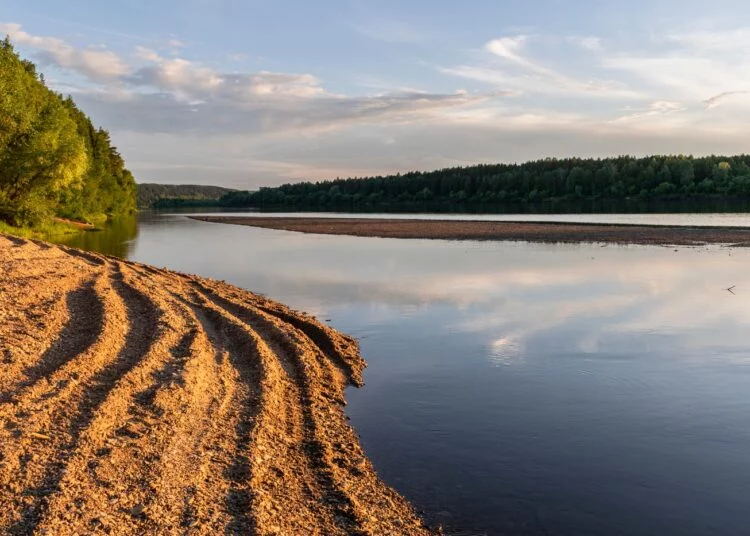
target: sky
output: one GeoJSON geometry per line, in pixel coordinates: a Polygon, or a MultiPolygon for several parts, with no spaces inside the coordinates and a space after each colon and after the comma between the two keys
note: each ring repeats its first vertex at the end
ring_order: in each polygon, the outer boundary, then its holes
{"type": "Polygon", "coordinates": [[[256,0],[0,0],[0,34],[8,34],[21,55],[37,63],[50,87],[73,98],[96,123],[108,130],[138,182],[209,184],[248,189],[290,182],[424,170],[481,163],[517,162],[548,157],[671,154],[730,154],[750,152],[750,3],[742,1],[475,0],[471,1],[256,0]]]}

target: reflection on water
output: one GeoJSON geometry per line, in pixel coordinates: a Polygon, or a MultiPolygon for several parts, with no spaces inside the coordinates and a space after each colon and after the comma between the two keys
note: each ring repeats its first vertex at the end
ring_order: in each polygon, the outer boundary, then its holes
{"type": "Polygon", "coordinates": [[[95,230],[62,237],[54,241],[58,243],[87,250],[99,252],[124,258],[128,257],[132,245],[138,234],[138,218],[134,215],[120,217],[108,222],[103,230],[95,230]]]}
{"type": "Polygon", "coordinates": [[[454,529],[491,534],[549,534],[562,535],[743,534],[748,526],[747,492],[750,479],[750,328],[748,251],[739,249],[629,247],[404,240],[310,235],[197,222],[180,216],[147,216],[128,254],[134,260],[227,280],[318,315],[339,329],[358,337],[368,364],[365,389],[348,391],[348,412],[380,474],[435,521],[454,529]],[[735,295],[723,290],[735,284],[735,295]]]}

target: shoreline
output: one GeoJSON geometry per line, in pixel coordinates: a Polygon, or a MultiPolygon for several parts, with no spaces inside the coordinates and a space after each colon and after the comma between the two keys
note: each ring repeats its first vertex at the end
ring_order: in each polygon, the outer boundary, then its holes
{"type": "Polygon", "coordinates": [[[378,478],[345,414],[345,387],[362,385],[363,362],[357,342],[303,313],[226,283],[42,242],[0,234],[0,410],[0,532],[65,534],[118,532],[125,533],[384,534],[425,535],[432,533],[403,497],[378,478]]]}
{"type": "Polygon", "coordinates": [[[598,223],[586,223],[454,220],[387,219],[369,218],[346,218],[207,216],[188,216],[192,219],[210,223],[230,224],[306,233],[406,239],[476,240],[485,241],[518,241],[556,243],[594,243],[675,246],[699,246],[711,244],[718,244],[736,247],[750,247],[750,228],[713,226],[709,227],[598,223]]]}

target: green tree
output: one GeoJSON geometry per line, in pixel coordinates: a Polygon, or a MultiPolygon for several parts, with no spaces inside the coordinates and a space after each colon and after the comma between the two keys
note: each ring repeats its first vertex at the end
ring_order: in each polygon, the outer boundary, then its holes
{"type": "Polygon", "coordinates": [[[94,128],[89,118],[78,109],[70,98],[65,99],[48,89],[32,62],[20,59],[7,38],[0,43],[0,217],[15,224],[34,224],[53,214],[70,216],[85,219],[88,215],[123,214],[135,210],[135,182],[120,156],[111,144],[108,133],[94,128]]]}

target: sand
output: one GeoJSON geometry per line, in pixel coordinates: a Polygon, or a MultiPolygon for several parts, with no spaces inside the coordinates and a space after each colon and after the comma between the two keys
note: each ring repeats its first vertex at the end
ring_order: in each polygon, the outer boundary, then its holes
{"type": "Polygon", "coordinates": [[[363,361],[356,342],[312,318],[265,298],[221,282],[0,234],[0,534],[97,534],[420,535],[430,533],[405,499],[378,479],[343,411],[345,386],[362,384],[363,361]]]}
{"type": "Polygon", "coordinates": [[[397,219],[281,217],[194,216],[193,219],[207,222],[242,225],[272,229],[309,233],[393,238],[549,242],[579,243],[584,242],[622,244],[663,245],[690,245],[723,244],[741,247],[750,246],[750,228],[726,227],[706,227],[555,223],[397,219]]]}

